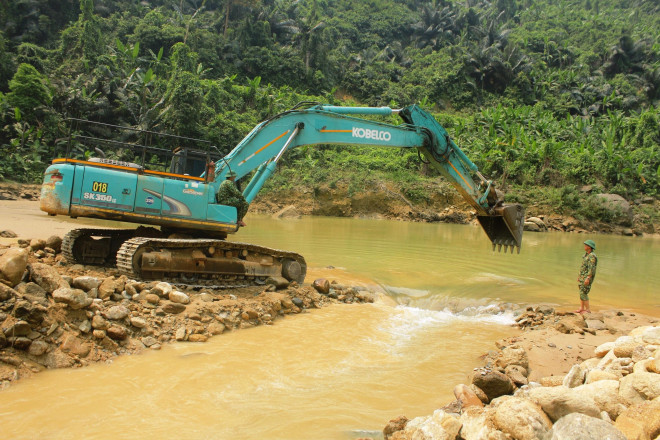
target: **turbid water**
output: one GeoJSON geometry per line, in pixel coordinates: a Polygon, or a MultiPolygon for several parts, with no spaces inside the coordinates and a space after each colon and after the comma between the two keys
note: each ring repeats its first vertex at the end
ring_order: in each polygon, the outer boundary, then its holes
{"type": "Polygon", "coordinates": [[[383,291],[383,300],[375,304],[337,305],[276,321],[274,325],[226,333],[203,344],[177,343],[144,355],[120,358],[111,365],[97,365],[76,370],[49,371],[17,383],[0,393],[0,423],[3,438],[94,439],[238,439],[348,439],[376,435],[391,418],[404,414],[409,417],[425,415],[453,399],[453,385],[466,381],[472,368],[479,365],[479,356],[492,348],[494,341],[512,334],[513,308],[542,302],[566,309],[577,305],[576,278],[585,238],[596,240],[599,265],[591,303],[595,310],[619,308],[660,316],[660,274],[660,239],[555,233],[525,234],[522,254],[494,254],[484,234],[478,227],[352,219],[310,218],[284,220],[248,216],[248,227],[230,239],[296,251],[306,256],[310,268],[307,282],[322,276],[383,291]]]}

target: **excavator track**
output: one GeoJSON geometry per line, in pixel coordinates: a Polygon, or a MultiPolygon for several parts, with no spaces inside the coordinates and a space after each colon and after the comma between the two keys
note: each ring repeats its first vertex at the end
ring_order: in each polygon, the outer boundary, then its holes
{"type": "Polygon", "coordinates": [[[116,252],[124,241],[134,236],[135,230],[117,229],[101,229],[89,228],[87,229],[77,229],[69,231],[63,238],[62,245],[62,253],[67,262],[74,264],[83,264],[107,266],[113,266],[115,263],[116,252]]]}
{"type": "Polygon", "coordinates": [[[296,253],[244,243],[210,239],[176,239],[136,237],[124,242],[117,253],[117,267],[121,273],[131,278],[148,280],[155,279],[166,281],[176,285],[185,285],[190,287],[231,288],[251,286],[265,284],[269,278],[280,280],[303,282],[306,272],[306,263],[303,257],[296,253]]]}

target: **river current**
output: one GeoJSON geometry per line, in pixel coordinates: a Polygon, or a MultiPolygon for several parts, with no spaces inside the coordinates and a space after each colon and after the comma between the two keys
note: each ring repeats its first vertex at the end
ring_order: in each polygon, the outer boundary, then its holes
{"type": "Polygon", "coordinates": [[[143,355],[122,357],[107,365],[95,365],[75,370],[46,371],[0,392],[0,431],[6,439],[180,439],[351,439],[367,436],[377,437],[389,419],[403,414],[410,418],[426,414],[453,400],[453,385],[467,381],[472,368],[480,365],[479,356],[494,348],[494,341],[513,334],[514,311],[530,304],[549,304],[564,310],[578,306],[576,279],[586,238],[597,242],[598,272],[591,296],[593,310],[624,309],[660,316],[660,240],[591,234],[525,233],[521,254],[495,253],[480,227],[359,219],[311,218],[276,220],[263,216],[247,216],[248,226],[230,239],[300,252],[306,257],[309,266],[307,282],[319,277],[353,285],[362,285],[382,293],[376,304],[336,305],[277,320],[274,325],[224,333],[204,343],[177,343],[143,355]]]}

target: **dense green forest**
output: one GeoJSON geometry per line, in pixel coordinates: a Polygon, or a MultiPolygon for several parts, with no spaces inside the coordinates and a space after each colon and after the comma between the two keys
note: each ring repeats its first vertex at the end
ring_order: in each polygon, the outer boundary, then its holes
{"type": "MultiPolygon", "coordinates": [[[[507,190],[507,198],[525,203],[542,200],[557,211],[595,219],[603,214],[580,188],[589,184],[598,191],[620,194],[630,200],[659,196],[660,185],[660,4],[655,0],[273,0],[11,0],[0,4],[0,178],[36,183],[65,135],[64,118],[73,117],[206,139],[227,153],[255,124],[304,100],[349,105],[386,105],[397,107],[417,103],[434,114],[483,172],[507,190]]],[[[411,201],[426,199],[426,182],[438,178],[422,166],[415,152],[325,146],[291,150],[269,187],[343,182],[350,186],[366,185],[374,179],[392,180],[411,201]]]]}

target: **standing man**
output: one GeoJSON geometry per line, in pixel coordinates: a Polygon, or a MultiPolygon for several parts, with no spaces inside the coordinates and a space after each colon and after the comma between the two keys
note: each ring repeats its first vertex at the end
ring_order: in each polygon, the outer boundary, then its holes
{"type": "Polygon", "coordinates": [[[578,284],[580,295],[581,306],[579,310],[576,310],[576,313],[591,313],[589,303],[589,299],[588,295],[596,275],[597,262],[597,258],[594,252],[596,246],[594,240],[586,240],[584,243],[584,247],[585,253],[583,257],[578,277],[578,284]]]}
{"type": "Polygon", "coordinates": [[[216,195],[216,200],[223,205],[232,206],[236,207],[237,211],[237,222],[238,226],[247,226],[242,220],[247,212],[249,205],[242,194],[236,186],[235,181],[237,174],[230,170],[226,175],[226,180],[222,182],[216,195]]]}

